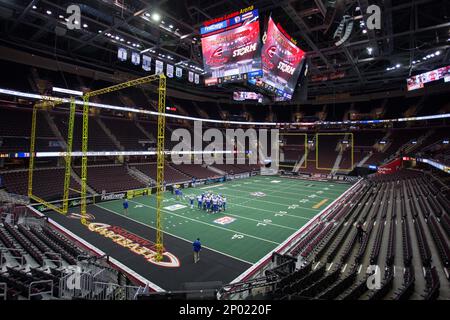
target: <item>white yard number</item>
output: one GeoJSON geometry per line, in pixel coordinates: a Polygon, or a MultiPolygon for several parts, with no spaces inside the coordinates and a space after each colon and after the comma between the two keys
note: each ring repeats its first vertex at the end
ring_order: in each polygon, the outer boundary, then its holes
{"type": "Polygon", "coordinates": [[[279,211],[279,212],[274,215],[276,216],[283,216],[288,212],[284,211],[279,211]]]}
{"type": "Polygon", "coordinates": [[[299,207],[299,205],[294,204],[292,205],[291,205],[287,208],[290,209],[295,209],[299,207]]]}
{"type": "Polygon", "coordinates": [[[318,196],[314,194],[307,196],[310,198],[315,198],[318,196]]]}
{"type": "Polygon", "coordinates": [[[319,194],[323,194],[323,191],[318,191],[315,193],[319,194]]]}
{"type": "Polygon", "coordinates": [[[263,222],[259,222],[258,221],[257,226],[266,226],[266,225],[271,223],[273,221],[269,219],[264,219],[263,222]]]}
{"type": "Polygon", "coordinates": [[[232,240],[237,239],[242,239],[245,237],[243,235],[239,234],[235,234],[232,236],[232,240]]]}
{"type": "Polygon", "coordinates": [[[327,188],[322,189],[325,190],[329,190],[329,188],[325,187],[327,188]]]}
{"type": "Polygon", "coordinates": [[[306,203],[310,201],[307,199],[303,199],[298,201],[301,203],[306,203]]]}

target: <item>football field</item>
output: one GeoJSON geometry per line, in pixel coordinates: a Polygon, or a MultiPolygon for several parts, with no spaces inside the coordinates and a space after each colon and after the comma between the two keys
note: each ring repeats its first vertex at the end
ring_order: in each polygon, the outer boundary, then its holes
{"type": "MultiPolygon", "coordinates": [[[[255,263],[278,246],[337,198],[350,188],[352,184],[342,184],[331,182],[324,182],[301,180],[277,177],[258,176],[249,178],[208,185],[201,185],[194,188],[183,189],[183,198],[178,199],[169,192],[165,192],[163,207],[163,228],[165,233],[190,242],[200,237],[203,246],[218,252],[251,264],[255,263]],[[221,194],[227,198],[227,206],[226,211],[215,214],[210,214],[197,208],[197,200],[191,210],[188,197],[197,195],[208,191],[217,194],[221,194]]],[[[155,195],[137,197],[129,200],[128,218],[153,228],[156,226],[156,200],[155,195]]],[[[115,214],[123,215],[122,200],[116,200],[95,205],[115,214]]]]}

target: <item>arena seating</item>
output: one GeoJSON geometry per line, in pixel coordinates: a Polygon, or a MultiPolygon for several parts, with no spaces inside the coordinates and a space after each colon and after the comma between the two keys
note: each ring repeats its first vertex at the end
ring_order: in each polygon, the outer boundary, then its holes
{"type": "Polygon", "coordinates": [[[181,165],[172,164],[171,166],[189,176],[194,177],[198,179],[205,179],[213,176],[216,175],[216,172],[210,170],[200,165],[192,164],[179,164],[181,165]]]}
{"type": "Polygon", "coordinates": [[[289,251],[290,255],[297,256],[308,266],[313,264],[312,270],[305,271],[300,280],[293,280],[293,274],[281,279],[273,292],[273,297],[280,299],[309,299],[313,298],[340,299],[392,299],[397,300],[413,298],[418,299],[435,299],[439,297],[440,279],[449,276],[449,257],[448,234],[445,230],[448,219],[442,216],[442,210],[449,205],[448,199],[442,197],[438,200],[434,179],[418,171],[401,170],[394,174],[388,175],[376,175],[356,188],[344,201],[338,202],[331,212],[306,233],[289,251]],[[364,275],[354,272],[359,268],[368,266],[370,264],[385,266],[380,289],[368,291],[364,275]],[[395,285],[392,266],[395,260],[402,261],[404,266],[403,283],[399,286],[395,285]],[[426,271],[424,279],[426,285],[423,292],[416,293],[415,285],[418,275],[423,277],[422,268],[426,271]],[[362,242],[358,241],[354,225],[357,221],[363,223],[365,230],[362,242]],[[396,246],[396,233],[402,234],[401,247],[396,246]],[[413,247],[417,247],[419,256],[414,256],[413,247]],[[382,242],[386,249],[381,250],[382,242]]]}
{"type": "MultiPolygon", "coordinates": [[[[94,117],[91,116],[88,123],[89,127],[89,137],[88,144],[89,150],[96,151],[113,151],[118,149],[97,122],[94,117]]],[[[82,118],[80,115],[76,115],[75,119],[74,128],[74,138],[72,147],[73,151],[80,151],[82,144],[82,118]]],[[[52,113],[53,118],[56,125],[64,138],[65,140],[67,135],[68,129],[68,113],[52,113]]]]}
{"type": "MultiPolygon", "coordinates": [[[[0,224],[0,244],[1,256],[0,265],[0,283],[6,283],[6,300],[19,300],[28,299],[35,300],[60,298],[63,292],[66,299],[78,296],[83,292],[70,289],[65,285],[67,278],[72,272],[66,266],[77,265],[82,269],[84,277],[89,277],[91,283],[89,288],[83,287],[84,295],[88,295],[91,299],[95,299],[94,293],[99,294],[92,285],[94,281],[101,281],[100,274],[107,273],[117,278],[117,271],[111,268],[105,261],[96,259],[89,253],[79,247],[72,241],[42,220],[29,220],[30,224],[22,223],[15,225],[7,223],[0,224]]],[[[97,298],[101,299],[109,295],[103,294],[97,298]]],[[[110,285],[118,285],[113,280],[110,285]]]]}
{"type": "MultiPolygon", "coordinates": [[[[192,176],[190,176],[177,169],[177,166],[173,166],[166,162],[164,169],[164,180],[168,183],[184,182],[192,180],[192,176]]],[[[156,181],[156,173],[157,168],[155,163],[149,163],[147,164],[133,164],[132,166],[140,171],[152,179],[156,181]]]]}
{"type": "MultiPolygon", "coordinates": [[[[139,181],[129,174],[127,168],[122,165],[107,165],[103,166],[88,166],[88,185],[92,187],[97,193],[108,192],[112,192],[123,191],[142,188],[146,187],[146,185],[139,181]]],[[[81,167],[75,167],[74,169],[77,174],[81,176],[81,167]]]]}
{"type": "MultiPolygon", "coordinates": [[[[64,169],[56,168],[49,168],[47,169],[40,169],[34,170],[33,177],[33,194],[43,199],[50,201],[62,198],[64,186],[64,169]]],[[[14,171],[0,172],[7,191],[14,194],[24,195],[28,195],[28,170],[18,170],[14,171]]],[[[80,185],[71,177],[70,188],[76,190],[80,190],[80,185]]],[[[73,191],[69,191],[69,197],[78,197],[77,193],[73,191]]]]}
{"type": "Polygon", "coordinates": [[[140,150],[145,150],[149,148],[147,143],[147,148],[142,144],[138,141],[147,141],[149,140],[141,130],[135,125],[133,121],[127,119],[107,118],[106,117],[101,119],[108,128],[119,141],[122,146],[127,150],[133,151],[140,150]]]}
{"type": "MultiPolygon", "coordinates": [[[[0,109],[1,116],[0,119],[0,152],[29,152],[30,146],[30,140],[32,116],[31,109],[27,107],[8,107],[0,109]]],[[[57,139],[50,129],[47,123],[43,112],[39,112],[37,117],[36,146],[36,151],[58,151],[62,149],[58,144],[57,139]]]]}

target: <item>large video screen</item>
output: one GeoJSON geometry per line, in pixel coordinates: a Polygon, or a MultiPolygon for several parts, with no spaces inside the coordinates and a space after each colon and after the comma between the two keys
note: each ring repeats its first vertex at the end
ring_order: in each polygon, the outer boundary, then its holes
{"type": "Polygon", "coordinates": [[[292,99],[292,98],[300,73],[305,62],[305,52],[296,45],[286,33],[282,30],[281,26],[275,24],[270,16],[268,23],[266,40],[263,46],[261,55],[262,59],[263,75],[262,79],[251,80],[250,83],[254,84],[265,90],[272,92],[278,97],[277,100],[283,101],[292,99]]]}
{"type": "Polygon", "coordinates": [[[236,101],[255,100],[262,104],[264,97],[262,94],[254,92],[242,91],[236,91],[234,92],[233,93],[233,100],[236,101]]]}
{"type": "Polygon", "coordinates": [[[244,81],[262,76],[260,31],[258,10],[256,9],[242,14],[237,13],[235,16],[209,25],[205,25],[201,28],[203,60],[205,75],[205,85],[210,86],[229,82],[244,81]]]}
{"type": "Polygon", "coordinates": [[[428,83],[439,80],[444,79],[445,82],[450,82],[450,66],[440,68],[424,73],[411,77],[407,79],[407,90],[410,91],[419,89],[424,88],[425,84],[428,83]]]}

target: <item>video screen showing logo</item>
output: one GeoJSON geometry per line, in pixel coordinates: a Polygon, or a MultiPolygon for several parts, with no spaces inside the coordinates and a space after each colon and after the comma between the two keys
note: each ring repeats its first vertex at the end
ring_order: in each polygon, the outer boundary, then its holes
{"type": "Polygon", "coordinates": [[[254,10],[244,14],[236,16],[224,21],[205,27],[201,28],[202,38],[202,44],[203,60],[205,73],[205,85],[214,85],[222,83],[240,81],[262,76],[262,70],[260,53],[261,51],[260,32],[258,10],[254,10]]]}
{"type": "Polygon", "coordinates": [[[255,81],[251,81],[251,83],[288,100],[292,98],[305,58],[305,52],[301,49],[284,33],[279,28],[270,16],[268,24],[266,36],[266,40],[262,48],[262,56],[263,77],[255,81]]]}

